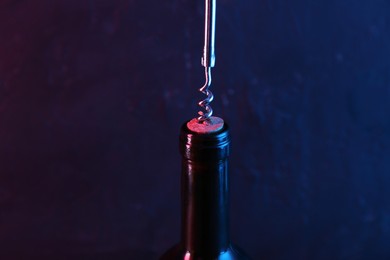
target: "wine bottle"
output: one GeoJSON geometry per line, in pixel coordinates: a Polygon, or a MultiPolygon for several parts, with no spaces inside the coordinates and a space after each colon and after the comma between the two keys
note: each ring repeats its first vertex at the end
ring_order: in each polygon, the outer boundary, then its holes
{"type": "Polygon", "coordinates": [[[181,192],[181,205],[182,209],[181,230],[181,242],[166,252],[160,259],[165,260],[210,260],[219,259],[228,260],[249,259],[244,253],[230,242],[229,234],[228,177],[228,162],[230,138],[228,125],[224,123],[220,130],[196,132],[188,128],[190,122],[182,126],[180,136],[180,150],[182,157],[181,192]]]}

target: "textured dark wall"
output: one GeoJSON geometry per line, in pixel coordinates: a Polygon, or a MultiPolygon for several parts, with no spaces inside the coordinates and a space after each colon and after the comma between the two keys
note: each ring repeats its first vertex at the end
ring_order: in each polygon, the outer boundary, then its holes
{"type": "MultiPolygon", "coordinates": [[[[63,0],[1,0],[0,5],[0,251],[3,259],[17,259],[11,253],[59,256],[66,254],[85,254],[79,259],[116,259],[125,259],[126,252],[132,256],[126,259],[154,259],[179,239],[179,193],[180,159],[177,147],[179,126],[196,114],[197,90],[204,81],[200,63],[203,29],[203,1],[63,0]]],[[[218,0],[217,65],[214,71],[215,113],[230,123],[233,137],[231,164],[232,238],[255,259],[368,259],[390,259],[390,44],[390,2],[382,0],[359,1],[353,0],[218,0]]]]}

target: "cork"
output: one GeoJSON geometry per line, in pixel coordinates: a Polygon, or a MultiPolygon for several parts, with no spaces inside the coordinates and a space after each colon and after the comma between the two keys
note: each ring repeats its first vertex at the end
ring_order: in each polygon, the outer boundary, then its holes
{"type": "Polygon", "coordinates": [[[196,133],[203,134],[211,133],[216,132],[222,129],[224,125],[224,122],[222,118],[212,116],[207,120],[201,123],[195,118],[188,122],[187,125],[188,129],[196,133]]]}

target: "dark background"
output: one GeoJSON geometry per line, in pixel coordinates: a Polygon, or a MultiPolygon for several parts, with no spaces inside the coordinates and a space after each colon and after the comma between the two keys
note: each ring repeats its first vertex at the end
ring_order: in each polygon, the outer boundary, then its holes
{"type": "MultiPolygon", "coordinates": [[[[0,0],[0,259],[29,259],[38,256],[57,259],[155,259],[179,239],[179,198],[180,158],[178,150],[178,135],[181,124],[197,115],[196,101],[202,97],[196,90],[205,82],[200,61],[203,44],[203,1],[176,0],[164,1],[104,0],[0,0]]],[[[255,259],[390,259],[390,30],[390,1],[381,0],[218,0],[217,37],[217,63],[214,72],[215,114],[224,118],[230,125],[233,138],[231,162],[231,238],[255,259]]]]}

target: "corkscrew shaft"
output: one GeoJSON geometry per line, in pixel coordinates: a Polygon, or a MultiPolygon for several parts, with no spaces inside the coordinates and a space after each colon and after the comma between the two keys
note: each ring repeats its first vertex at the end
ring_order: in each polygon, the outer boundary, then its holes
{"type": "Polygon", "coordinates": [[[205,0],[205,25],[204,44],[203,55],[201,61],[203,67],[205,67],[205,84],[198,90],[207,96],[206,98],[198,103],[199,106],[203,108],[204,111],[199,111],[198,114],[199,114],[198,121],[201,123],[208,120],[212,115],[213,111],[210,105],[214,98],[213,93],[209,89],[211,85],[212,79],[211,72],[211,68],[215,66],[215,37],[216,15],[216,0],[205,0]]]}
{"type": "Polygon", "coordinates": [[[216,16],[216,0],[205,0],[205,33],[204,37],[205,37],[203,54],[202,61],[202,65],[207,68],[208,67],[214,67],[215,65],[215,38],[216,16]]]}

